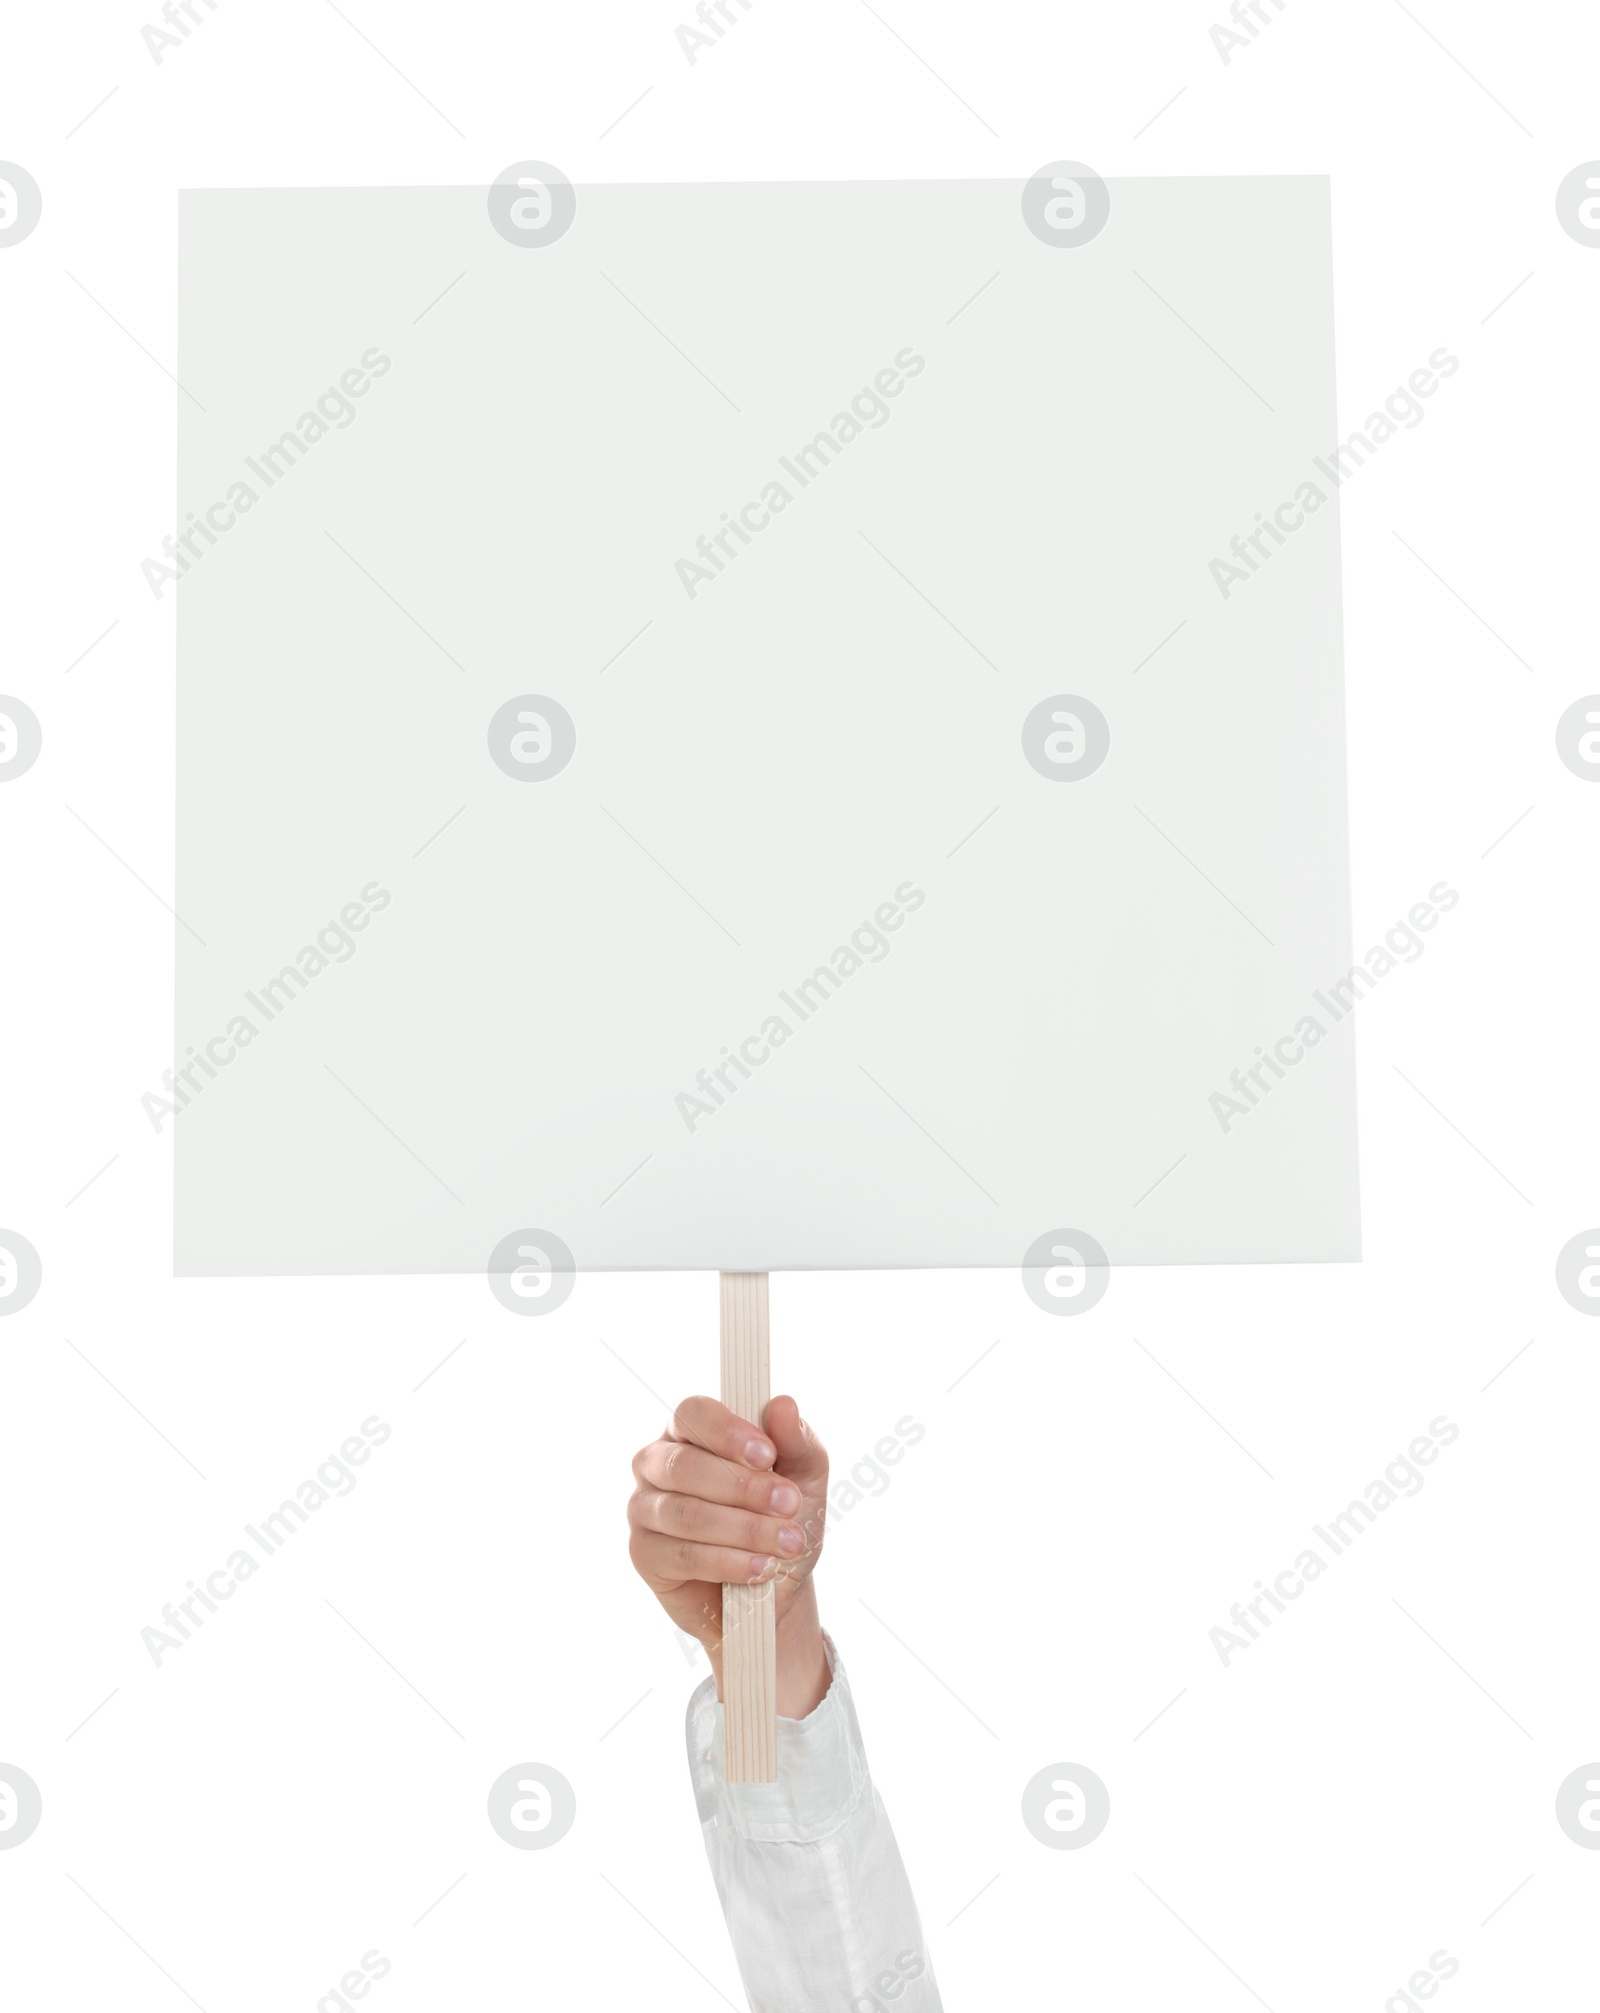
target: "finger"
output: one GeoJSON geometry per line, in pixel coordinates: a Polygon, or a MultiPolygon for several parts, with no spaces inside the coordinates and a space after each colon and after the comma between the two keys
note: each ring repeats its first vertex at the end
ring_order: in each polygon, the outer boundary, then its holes
{"type": "Polygon", "coordinates": [[[825,1493],[829,1466],[827,1451],[814,1431],[802,1417],[796,1402],[790,1395],[773,1398],[766,1409],[765,1428],[777,1451],[776,1467],[810,1494],[825,1493]]]}
{"type": "Polygon", "coordinates": [[[635,1566],[645,1578],[668,1586],[697,1581],[719,1584],[750,1584],[769,1578],[778,1570],[778,1560],[771,1555],[716,1545],[706,1545],[648,1530],[635,1530],[631,1550],[635,1566]]]}
{"type": "Polygon", "coordinates": [[[642,1488],[635,1493],[630,1515],[635,1527],[703,1544],[792,1559],[801,1555],[807,1546],[803,1531],[783,1520],[705,1501],[699,1498],[642,1488]]]}
{"type": "Polygon", "coordinates": [[[793,1481],[777,1479],[766,1471],[755,1471],[725,1460],[689,1442],[661,1440],[642,1450],[634,1465],[637,1479],[658,1489],[754,1512],[788,1516],[799,1510],[802,1493],[793,1481]]]}
{"type": "Polygon", "coordinates": [[[771,1468],[776,1452],[769,1438],[750,1422],[740,1418],[721,1403],[704,1395],[684,1399],[674,1415],[671,1437],[693,1443],[725,1459],[753,1469],[771,1468]]]}

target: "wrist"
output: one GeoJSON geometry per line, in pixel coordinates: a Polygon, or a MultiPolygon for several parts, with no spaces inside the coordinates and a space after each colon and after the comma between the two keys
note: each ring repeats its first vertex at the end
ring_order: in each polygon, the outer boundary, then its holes
{"type": "MultiPolygon", "coordinates": [[[[821,1702],[830,1688],[831,1678],[814,1584],[809,1578],[779,1616],[775,1631],[777,1657],[776,1708],[779,1718],[800,1719],[809,1715],[821,1702]]],[[[722,1644],[706,1645],[719,1701],[724,1699],[722,1644]]]]}
{"type": "Polygon", "coordinates": [[[777,1624],[777,1714],[791,1720],[805,1718],[820,1704],[830,1688],[831,1677],[813,1580],[808,1580],[777,1624]]]}

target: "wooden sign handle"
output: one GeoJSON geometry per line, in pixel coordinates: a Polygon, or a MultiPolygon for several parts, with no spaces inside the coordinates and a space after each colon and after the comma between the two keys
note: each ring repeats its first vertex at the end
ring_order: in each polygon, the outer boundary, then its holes
{"type": "MultiPolygon", "coordinates": [[[[776,1694],[775,1581],[759,1585],[723,1585],[723,1645],[724,1763],[726,1780],[741,1782],[776,1781],[776,1694]]],[[[740,1417],[762,1426],[770,1392],[768,1274],[722,1272],[721,1277],[721,1401],[740,1417]]]]}

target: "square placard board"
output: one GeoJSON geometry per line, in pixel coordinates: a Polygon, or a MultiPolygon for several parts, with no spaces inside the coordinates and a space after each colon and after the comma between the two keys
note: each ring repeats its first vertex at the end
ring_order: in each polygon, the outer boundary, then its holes
{"type": "Polygon", "coordinates": [[[1117,1263],[1335,1260],[1359,1255],[1352,1044],[1333,988],[1350,969],[1337,494],[1316,463],[1336,443],[1328,186],[1320,177],[1114,180],[1106,227],[1082,245],[1042,239],[1017,181],[582,187],[553,242],[508,238],[485,188],[186,192],[181,213],[179,533],[148,574],[179,606],[177,1078],[146,1105],[176,1136],[176,1268],[183,1274],[474,1272],[517,1226],[544,1225],[584,1269],[1013,1266],[1054,1225],[1089,1232],[1117,1263]]]}

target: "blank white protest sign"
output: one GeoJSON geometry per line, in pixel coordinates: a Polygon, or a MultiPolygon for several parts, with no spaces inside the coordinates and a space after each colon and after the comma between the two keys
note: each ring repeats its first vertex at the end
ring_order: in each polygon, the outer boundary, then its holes
{"type": "Polygon", "coordinates": [[[1115,180],[1105,227],[1081,244],[1040,235],[1021,182],[582,187],[545,244],[497,230],[484,188],[188,192],[182,199],[180,498],[179,747],[176,1155],[176,1269],[186,1274],[480,1271],[508,1233],[539,1225],[587,1269],[1011,1266],[1059,1225],[1089,1233],[1116,1263],[1331,1260],[1358,1256],[1353,1051],[1333,987],[1350,968],[1336,485],[1314,463],[1336,443],[1327,183],[1293,177],[1115,180]]]}

